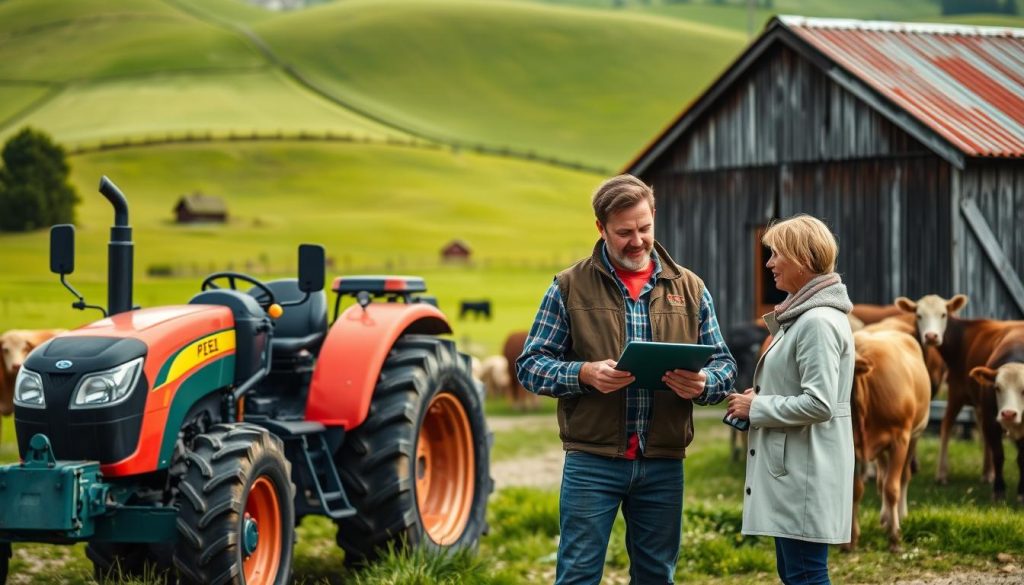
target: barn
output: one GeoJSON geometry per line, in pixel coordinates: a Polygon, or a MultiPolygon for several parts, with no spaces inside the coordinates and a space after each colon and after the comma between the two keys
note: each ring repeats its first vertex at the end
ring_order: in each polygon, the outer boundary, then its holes
{"type": "Polygon", "coordinates": [[[228,210],[226,204],[222,198],[197,192],[180,197],[174,208],[176,222],[180,224],[204,222],[216,222],[223,223],[227,221],[228,210]]]}
{"type": "Polygon", "coordinates": [[[472,252],[470,246],[462,240],[458,239],[453,239],[442,247],[440,253],[440,258],[443,263],[466,263],[470,261],[472,252]]]}
{"type": "Polygon", "coordinates": [[[1024,29],[860,21],[779,16],[771,20],[746,51],[702,94],[624,168],[654,186],[658,202],[655,230],[674,258],[702,275],[715,298],[720,320],[728,327],[761,316],[782,298],[765,268],[768,252],[758,241],[770,220],[805,211],[825,220],[839,237],[840,270],[855,302],[887,304],[897,296],[967,293],[971,300],[963,315],[1014,319],[1024,316],[1024,114],[1024,29]]]}

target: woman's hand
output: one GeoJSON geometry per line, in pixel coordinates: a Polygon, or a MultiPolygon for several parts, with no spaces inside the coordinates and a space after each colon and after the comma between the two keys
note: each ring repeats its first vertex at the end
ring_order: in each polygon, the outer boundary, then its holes
{"type": "Polygon", "coordinates": [[[734,393],[727,396],[728,404],[727,414],[731,417],[745,420],[749,420],[750,406],[755,397],[755,395],[752,388],[748,388],[742,394],[734,393]]]}
{"type": "Polygon", "coordinates": [[[707,374],[702,370],[698,372],[677,369],[667,371],[662,380],[669,388],[681,398],[691,400],[699,396],[703,393],[706,384],[707,374]]]}

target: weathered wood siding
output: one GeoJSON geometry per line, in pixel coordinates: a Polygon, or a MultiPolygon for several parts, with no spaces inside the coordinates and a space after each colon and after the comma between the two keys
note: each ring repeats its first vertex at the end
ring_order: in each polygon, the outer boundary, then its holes
{"type": "Polygon", "coordinates": [[[754,318],[754,229],[774,218],[805,212],[823,219],[837,234],[840,245],[839,268],[855,302],[887,303],[900,294],[915,297],[928,293],[953,294],[949,164],[827,77],[816,65],[782,45],[770,52],[708,112],[646,171],[643,178],[654,185],[658,199],[657,234],[676,259],[702,275],[716,299],[720,320],[727,326],[754,318]]]}
{"type": "Polygon", "coordinates": [[[901,156],[910,154],[931,155],[930,151],[848,91],[832,82],[818,67],[781,44],[764,57],[747,78],[739,81],[713,112],[705,116],[666,158],[656,164],[677,171],[709,170],[772,165],[796,162],[901,156]]]}
{"type": "MultiPolygon", "coordinates": [[[[1024,277],[1024,161],[970,161],[961,176],[961,197],[973,200],[984,217],[989,228],[1018,276],[1024,277]]],[[[970,301],[962,313],[966,316],[1005,319],[1020,319],[1024,317],[1000,276],[969,227],[963,226],[958,234],[957,261],[959,265],[959,285],[956,291],[968,294],[970,301]]]]}

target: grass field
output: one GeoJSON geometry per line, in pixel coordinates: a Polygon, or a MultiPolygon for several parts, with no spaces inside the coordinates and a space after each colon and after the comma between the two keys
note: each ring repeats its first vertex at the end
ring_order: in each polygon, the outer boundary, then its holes
{"type": "Polygon", "coordinates": [[[190,70],[230,69],[259,66],[264,62],[260,55],[240,37],[207,24],[159,0],[89,0],[70,2],[63,0],[8,0],[0,4],[0,79],[64,81],[117,77],[145,73],[190,70]]]}
{"type": "Polygon", "coordinates": [[[43,130],[69,146],[94,143],[113,137],[138,139],[188,131],[196,133],[211,132],[215,134],[288,131],[303,130],[340,133],[379,141],[389,138],[403,139],[409,136],[350,112],[302,88],[279,71],[264,68],[239,72],[221,72],[217,75],[201,74],[174,74],[127,78],[122,80],[76,84],[67,88],[44,105],[0,132],[0,140],[4,140],[25,125],[43,130]]]}
{"type": "MultiPolygon", "coordinates": [[[[835,583],[893,583],[896,579],[972,571],[994,572],[1002,565],[995,560],[996,553],[1008,553],[1019,565],[1024,544],[1024,528],[1018,509],[990,501],[990,486],[978,482],[980,450],[976,442],[954,440],[951,444],[951,484],[937,487],[932,479],[938,438],[926,435],[919,449],[922,473],[911,482],[908,519],[904,522],[904,551],[891,554],[878,522],[878,497],[873,486],[868,484],[860,516],[863,532],[859,551],[843,555],[833,548],[829,560],[835,583]]],[[[421,554],[409,558],[396,555],[363,571],[351,572],[343,567],[343,555],[334,544],[334,526],[321,518],[307,518],[300,527],[296,555],[296,583],[423,584],[526,585],[552,582],[558,527],[557,489],[509,488],[492,496],[489,508],[491,534],[484,538],[478,556],[460,555],[447,559],[421,554]]],[[[774,551],[770,539],[740,536],[744,463],[730,460],[727,428],[718,421],[719,406],[696,420],[696,437],[686,462],[683,546],[676,576],[679,582],[719,585],[757,585],[774,580],[774,551]]],[[[91,569],[81,546],[18,545],[11,572],[25,582],[60,582],[72,585],[88,583],[91,569]]],[[[555,432],[553,414],[548,413],[548,428],[526,435],[512,431],[496,433],[495,450],[507,456],[558,448],[550,439],[555,432]]],[[[606,563],[606,583],[628,582],[627,563],[623,542],[624,527],[620,518],[613,532],[606,563]]],[[[10,419],[4,425],[0,457],[7,461],[16,456],[10,419]]],[[[1020,480],[1013,465],[1007,465],[1007,480],[1012,491],[1020,480]]]]}
{"type": "MultiPolygon", "coordinates": [[[[961,15],[942,17],[940,4],[933,0],[863,0],[855,2],[836,0],[772,0],[771,10],[760,7],[754,10],[753,24],[755,34],[759,33],[772,15],[779,14],[854,19],[929,22],[954,22],[979,25],[1024,27],[1024,17],[1001,15],[961,15]]],[[[550,5],[562,5],[621,13],[650,14],[714,26],[746,33],[748,28],[747,2],[743,0],[720,2],[712,0],[673,1],[668,0],[567,0],[519,0],[550,5]]]]}
{"type": "Polygon", "coordinates": [[[255,28],[287,61],[356,107],[420,132],[461,142],[490,144],[613,168],[621,166],[733,57],[744,45],[742,34],[701,25],[640,16],[614,15],[520,3],[441,0],[431,2],[355,0],[328,4],[263,22],[255,28]]]}
{"type": "MultiPolygon", "coordinates": [[[[194,294],[203,275],[228,268],[276,276],[293,274],[297,244],[304,242],[322,243],[334,264],[328,273],[411,273],[423,275],[445,311],[454,316],[460,299],[490,298],[494,306],[495,320],[456,322],[456,338],[484,344],[479,353],[494,353],[510,330],[528,328],[542,294],[555,271],[588,253],[596,237],[588,198],[600,177],[531,163],[463,152],[358,144],[294,143],[156,147],[72,157],[73,181],[84,202],[78,207],[76,272],[70,280],[96,303],[105,304],[106,247],[113,210],[96,191],[100,175],[109,175],[128,196],[135,242],[136,302],[146,306],[183,302],[194,294]],[[171,210],[181,195],[196,190],[225,197],[232,217],[226,225],[177,226],[171,210]],[[474,248],[474,262],[467,266],[439,266],[440,247],[456,236],[474,248]],[[147,278],[152,267],[169,267],[182,274],[177,278],[147,278]]],[[[99,315],[69,310],[70,296],[48,272],[48,233],[43,231],[0,235],[8,260],[0,287],[0,327],[73,326],[99,315]]]]}

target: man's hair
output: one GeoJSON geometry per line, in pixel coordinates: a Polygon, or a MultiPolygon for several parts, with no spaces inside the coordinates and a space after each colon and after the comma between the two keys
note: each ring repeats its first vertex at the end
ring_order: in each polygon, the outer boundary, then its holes
{"type": "Polygon", "coordinates": [[[771,248],[774,252],[791,260],[817,274],[833,272],[838,254],[838,245],[834,235],[821,220],[806,214],[798,214],[787,219],[772,223],[762,238],[762,243],[771,248]]]}
{"type": "Polygon", "coordinates": [[[642,201],[647,201],[652,212],[655,210],[655,203],[653,189],[631,174],[622,174],[606,180],[595,191],[592,200],[595,216],[603,227],[611,214],[634,206],[642,201]]]}

